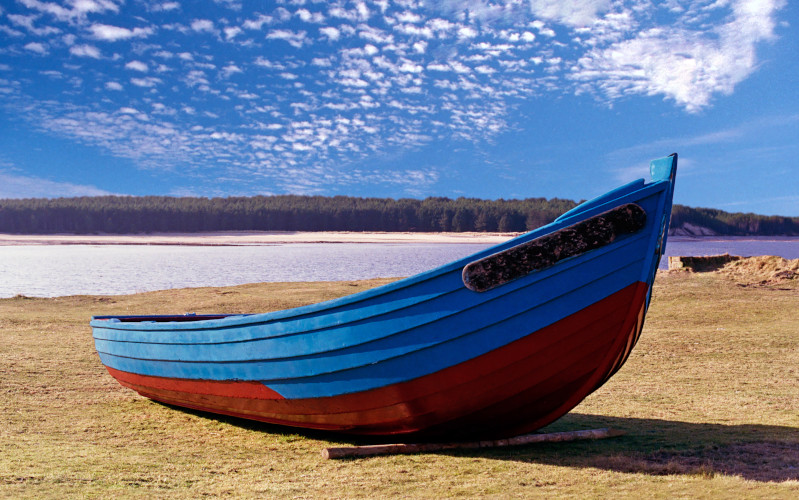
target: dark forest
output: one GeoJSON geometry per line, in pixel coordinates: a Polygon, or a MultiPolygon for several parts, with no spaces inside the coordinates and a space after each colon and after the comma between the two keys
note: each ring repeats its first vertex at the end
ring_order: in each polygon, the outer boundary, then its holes
{"type": "MultiPolygon", "coordinates": [[[[490,200],[434,197],[423,199],[405,199],[281,195],[245,197],[210,198],[150,196],[140,197],[114,196],[43,199],[0,199],[0,232],[22,234],[49,234],[60,233],[83,234],[129,234],[171,232],[243,231],[323,231],[522,232],[545,225],[578,204],[572,200],[536,198],[517,200],[490,200]]],[[[672,228],[682,227],[686,224],[706,228],[720,235],[799,235],[799,218],[730,213],[719,210],[675,205],[672,218],[672,228]]]]}

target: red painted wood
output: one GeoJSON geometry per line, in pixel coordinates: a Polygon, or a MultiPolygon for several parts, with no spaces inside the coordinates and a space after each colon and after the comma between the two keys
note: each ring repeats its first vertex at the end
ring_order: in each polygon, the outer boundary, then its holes
{"type": "Polygon", "coordinates": [[[216,381],[208,380],[176,379],[139,375],[106,367],[110,374],[116,378],[123,385],[138,390],[138,388],[146,388],[152,391],[163,391],[167,393],[177,393],[196,394],[234,398],[255,399],[284,399],[281,395],[258,381],[216,381]]]}
{"type": "Polygon", "coordinates": [[[460,435],[494,437],[510,436],[534,430],[550,423],[570,410],[608,379],[627,358],[640,333],[647,289],[645,283],[636,283],[556,323],[505,346],[463,363],[414,380],[382,388],[334,397],[288,400],[258,382],[220,382],[159,378],[109,370],[122,384],[152,399],[190,408],[280,424],[363,434],[393,435],[413,433],[421,436],[460,435]]]}

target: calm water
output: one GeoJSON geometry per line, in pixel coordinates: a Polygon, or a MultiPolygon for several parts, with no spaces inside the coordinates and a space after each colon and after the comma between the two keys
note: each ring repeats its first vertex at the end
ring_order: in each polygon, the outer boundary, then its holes
{"type": "Polygon", "coordinates": [[[337,244],[314,243],[264,246],[168,246],[112,245],[0,246],[0,297],[10,297],[19,294],[30,296],[54,296],[84,294],[124,294],[172,288],[233,285],[257,282],[347,280],[411,275],[438,266],[456,258],[474,253],[488,245],[453,244],[337,244]]]}
{"type": "MultiPolygon", "coordinates": [[[[224,286],[256,282],[291,281],[348,280],[412,275],[481,250],[489,245],[454,244],[331,244],[316,243],[261,246],[194,247],[190,246],[97,246],[75,245],[40,246],[0,246],[0,297],[11,297],[18,294],[44,297],[83,294],[113,295],[172,288],[208,286],[224,286]]],[[[767,239],[739,238],[710,239],[672,238],[668,242],[666,255],[709,255],[727,252],[736,255],[777,255],[787,258],[799,258],[799,238],[767,239]]],[[[666,268],[665,257],[660,267],[666,268]]]]}

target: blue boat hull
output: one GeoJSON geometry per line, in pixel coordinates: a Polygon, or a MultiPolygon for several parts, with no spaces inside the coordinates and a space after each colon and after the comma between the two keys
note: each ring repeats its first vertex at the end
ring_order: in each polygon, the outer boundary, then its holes
{"type": "Polygon", "coordinates": [[[653,182],[636,181],[581,205],[549,225],[469,257],[413,277],[347,297],[300,308],[263,314],[203,317],[95,317],[92,322],[96,349],[110,373],[125,385],[152,399],[186,407],[287,425],[360,434],[485,437],[508,436],[540,428],[567,412],[619,370],[638,339],[651,295],[651,287],[665,242],[676,170],[676,155],[653,162],[653,182]],[[643,214],[628,231],[607,230],[605,223],[625,207],[638,207],[643,214]],[[561,255],[576,232],[594,229],[606,238],[582,237],[588,244],[561,255]],[[484,273],[470,281],[467,271],[474,269],[484,273]],[[554,246],[554,255],[541,255],[542,250],[554,246]]]}

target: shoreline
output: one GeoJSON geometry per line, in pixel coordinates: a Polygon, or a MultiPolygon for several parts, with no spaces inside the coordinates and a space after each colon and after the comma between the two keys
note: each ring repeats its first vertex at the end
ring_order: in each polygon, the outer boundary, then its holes
{"type": "MultiPolygon", "coordinates": [[[[504,242],[523,233],[477,232],[408,232],[302,231],[221,231],[217,232],[128,234],[16,234],[0,233],[0,246],[53,245],[138,245],[195,246],[246,246],[323,243],[372,243],[393,244],[410,243],[433,244],[495,244],[504,242]]],[[[748,241],[788,241],[799,240],[798,236],[699,236],[669,235],[671,241],[721,241],[725,240],[748,241]]]]}
{"type": "Polygon", "coordinates": [[[479,233],[475,232],[453,233],[393,232],[357,232],[335,231],[305,232],[283,231],[226,231],[224,232],[183,233],[119,234],[82,235],[70,234],[0,234],[0,246],[45,245],[165,245],[188,246],[227,246],[270,245],[308,243],[375,243],[490,244],[501,243],[522,233],[479,233]]]}

